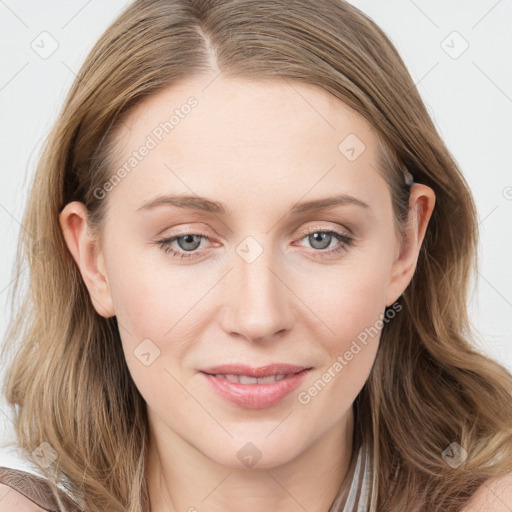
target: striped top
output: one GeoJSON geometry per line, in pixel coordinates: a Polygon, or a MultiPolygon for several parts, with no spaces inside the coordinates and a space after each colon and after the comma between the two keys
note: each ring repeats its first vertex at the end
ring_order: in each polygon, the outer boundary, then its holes
{"type": "Polygon", "coordinates": [[[364,450],[361,446],[358,452],[352,483],[345,501],[342,496],[337,497],[328,512],[368,512],[370,504],[371,478],[370,471],[370,457],[368,449],[364,450]]]}
{"type": "Polygon", "coordinates": [[[348,498],[342,512],[368,512],[369,508],[369,501],[371,485],[370,478],[370,456],[368,450],[363,451],[362,447],[359,451],[358,458],[348,498]]]}

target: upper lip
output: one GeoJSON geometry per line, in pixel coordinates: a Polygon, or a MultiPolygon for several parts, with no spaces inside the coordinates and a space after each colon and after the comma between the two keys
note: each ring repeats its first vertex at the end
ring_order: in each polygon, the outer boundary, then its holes
{"type": "Polygon", "coordinates": [[[310,369],[311,367],[282,363],[277,363],[258,367],[253,367],[243,364],[227,364],[203,369],[200,371],[213,375],[221,374],[224,375],[241,375],[259,378],[270,376],[294,374],[306,369],[310,369]]]}

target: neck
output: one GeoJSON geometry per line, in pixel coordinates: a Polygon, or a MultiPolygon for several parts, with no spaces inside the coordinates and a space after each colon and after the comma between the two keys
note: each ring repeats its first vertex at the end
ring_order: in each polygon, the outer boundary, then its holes
{"type": "Polygon", "coordinates": [[[164,431],[170,435],[165,440],[151,435],[147,469],[148,487],[151,504],[151,512],[226,512],[242,510],[246,512],[259,512],[263,510],[279,510],[285,512],[328,512],[347,474],[352,453],[353,412],[351,407],[346,416],[321,437],[308,446],[296,457],[281,465],[266,469],[256,468],[234,468],[221,465],[210,459],[169,429],[164,431]]]}

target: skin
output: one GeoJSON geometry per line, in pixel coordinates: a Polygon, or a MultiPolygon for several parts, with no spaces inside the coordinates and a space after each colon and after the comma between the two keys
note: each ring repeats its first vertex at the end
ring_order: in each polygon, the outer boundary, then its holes
{"type": "MultiPolygon", "coordinates": [[[[435,199],[433,190],[422,184],[413,185],[410,200],[410,222],[402,241],[394,221],[389,187],[377,170],[377,137],[368,122],[338,99],[313,86],[282,81],[249,81],[212,75],[194,78],[161,91],[131,112],[116,136],[117,164],[120,168],[155,128],[192,95],[199,103],[104,199],[109,201],[102,248],[87,229],[87,213],[83,203],[70,202],[59,215],[63,234],[100,316],[117,316],[127,365],[148,407],[151,436],[148,476],[152,512],[193,511],[268,510],[326,512],[346,474],[352,446],[353,420],[352,404],[368,377],[378,347],[380,332],[306,405],[297,400],[298,393],[309,389],[350,347],[359,334],[376,323],[387,306],[391,306],[410,283],[435,199]],[[259,366],[269,362],[285,362],[314,367],[299,389],[271,408],[255,410],[239,409],[214,393],[198,369],[234,361],[259,366]],[[136,210],[146,201],[166,193],[193,194],[224,202],[232,211],[227,217],[165,205],[145,212],[136,210]],[[351,203],[316,213],[289,214],[294,203],[348,193],[369,205],[368,209],[351,203]],[[195,259],[174,258],[155,243],[160,239],[189,233],[209,237],[196,239],[195,259]],[[351,228],[355,243],[327,256],[326,252],[342,244],[334,237],[323,242],[307,234],[333,230],[345,233],[351,228]],[[365,143],[365,150],[352,162],[337,147],[351,133],[365,143]],[[249,264],[236,250],[248,235],[260,245],[261,255],[249,264]],[[133,352],[147,338],[161,351],[147,367],[133,352]],[[250,441],[262,457],[249,468],[236,455],[250,441]]],[[[170,244],[183,254],[194,243],[181,239],[170,244]]]]}
{"type": "Polygon", "coordinates": [[[45,511],[40,507],[20,493],[16,491],[11,487],[4,484],[0,484],[0,512],[9,512],[13,511],[20,512],[24,512],[45,511]]]}

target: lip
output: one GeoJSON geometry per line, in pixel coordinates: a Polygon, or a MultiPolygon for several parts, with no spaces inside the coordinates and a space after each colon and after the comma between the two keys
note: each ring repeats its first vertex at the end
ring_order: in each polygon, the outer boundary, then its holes
{"type": "MultiPolygon", "coordinates": [[[[241,373],[231,373],[234,375],[246,375],[250,376],[261,377],[283,373],[288,376],[272,383],[250,384],[242,384],[229,381],[220,377],[202,371],[200,372],[207,381],[213,391],[229,402],[241,408],[248,409],[263,409],[276,405],[301,385],[311,368],[298,367],[294,366],[295,370],[290,372],[290,365],[286,365],[285,372],[283,372],[283,365],[272,365],[270,370],[268,366],[257,369],[252,368],[253,373],[259,373],[259,375],[252,375],[245,370],[242,372],[238,364],[235,369],[241,373]]],[[[225,374],[222,370],[218,374],[225,374]]],[[[232,365],[229,371],[233,371],[232,365]]],[[[225,367],[217,367],[216,370],[225,367]]]]}
{"type": "Polygon", "coordinates": [[[275,363],[257,367],[253,367],[243,364],[227,364],[203,369],[202,372],[213,375],[221,374],[224,375],[244,375],[259,378],[281,374],[285,375],[298,373],[310,367],[296,365],[284,363],[275,363]]]}

